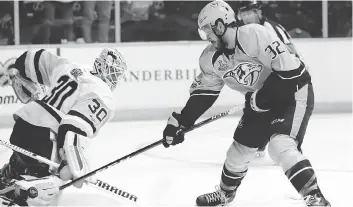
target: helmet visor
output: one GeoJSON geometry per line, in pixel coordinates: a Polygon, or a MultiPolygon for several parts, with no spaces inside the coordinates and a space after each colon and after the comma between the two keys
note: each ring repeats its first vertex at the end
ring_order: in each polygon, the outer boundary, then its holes
{"type": "Polygon", "coordinates": [[[199,35],[202,40],[209,40],[210,42],[210,36],[211,38],[212,34],[214,34],[210,24],[207,24],[202,27],[198,29],[198,31],[199,35]]]}

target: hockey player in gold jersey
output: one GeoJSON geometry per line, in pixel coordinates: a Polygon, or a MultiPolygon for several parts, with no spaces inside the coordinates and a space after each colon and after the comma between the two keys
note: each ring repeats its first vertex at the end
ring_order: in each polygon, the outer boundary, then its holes
{"type": "MultiPolygon", "coordinates": [[[[300,57],[298,51],[293,43],[290,35],[283,26],[269,19],[263,15],[262,10],[264,4],[262,1],[252,0],[243,1],[239,2],[239,7],[237,16],[242,24],[259,24],[267,28],[271,32],[275,34],[287,47],[290,52],[300,57]]],[[[261,157],[265,156],[265,150],[267,142],[260,146],[255,156],[257,157],[261,157]]]]}
{"type": "MultiPolygon", "coordinates": [[[[1,170],[0,190],[11,185],[10,181],[16,180],[16,184],[25,190],[30,186],[42,186],[51,185],[60,186],[65,180],[77,178],[89,172],[89,168],[82,150],[81,141],[86,142],[87,139],[94,138],[102,127],[113,115],[116,103],[112,92],[123,77],[127,68],[124,58],[115,48],[105,48],[95,60],[93,70],[69,61],[45,50],[33,51],[27,51],[17,58],[14,69],[8,73],[14,90],[19,99],[26,104],[14,114],[15,124],[10,139],[10,143],[58,163],[64,163],[58,171],[14,151],[9,162],[1,170]],[[22,175],[28,175],[31,179],[23,179],[22,175]],[[49,88],[43,96],[43,87],[49,88]],[[60,175],[60,180],[56,175],[60,175]]],[[[7,192],[5,196],[19,205],[55,205],[57,198],[58,192],[53,192],[53,189],[38,189],[38,196],[34,198],[23,198],[14,191],[7,192]]],[[[81,187],[84,181],[73,184],[77,187],[81,187]]]]}
{"type": "Polygon", "coordinates": [[[262,25],[252,24],[236,27],[234,10],[225,2],[218,0],[206,5],[199,14],[198,19],[199,31],[202,38],[212,43],[203,51],[199,60],[201,73],[191,86],[189,99],[180,114],[174,112],[169,118],[167,125],[163,133],[163,143],[165,147],[183,142],[185,136],[175,133],[181,128],[190,126],[209,108],[213,105],[224,85],[243,94],[245,98],[245,106],[243,115],[234,133],[234,139],[228,150],[221,175],[220,186],[216,191],[199,196],[196,200],[197,206],[215,206],[227,204],[233,200],[242,180],[247,174],[249,161],[251,162],[257,149],[269,140],[268,152],[273,161],[281,167],[294,187],[303,198],[306,206],[330,206],[329,202],[324,198],[318,185],[315,173],[309,161],[300,151],[307,125],[314,107],[314,95],[310,75],[302,61],[296,55],[291,53],[281,40],[262,25]]]}

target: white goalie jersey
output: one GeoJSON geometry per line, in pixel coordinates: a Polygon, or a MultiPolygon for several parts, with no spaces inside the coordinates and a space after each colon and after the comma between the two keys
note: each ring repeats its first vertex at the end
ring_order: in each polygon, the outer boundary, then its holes
{"type": "Polygon", "coordinates": [[[88,137],[94,137],[102,126],[113,116],[113,112],[115,108],[115,102],[112,92],[108,86],[104,81],[90,73],[90,70],[83,67],[42,49],[38,51],[28,51],[19,57],[17,67],[21,76],[27,80],[47,86],[49,89],[44,98],[28,103],[20,109],[14,114],[14,119],[20,118],[33,125],[50,128],[53,132],[57,134],[59,125],[66,125],[79,131],[88,137]]]}

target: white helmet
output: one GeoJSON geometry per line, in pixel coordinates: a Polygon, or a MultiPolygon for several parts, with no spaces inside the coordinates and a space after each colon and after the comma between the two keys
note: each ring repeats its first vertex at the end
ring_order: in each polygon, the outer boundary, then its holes
{"type": "Polygon", "coordinates": [[[107,84],[111,89],[113,91],[120,80],[121,80],[125,77],[125,73],[127,69],[126,61],[125,60],[120,52],[113,48],[107,48],[103,49],[98,58],[97,57],[94,63],[93,71],[91,71],[92,74],[97,76],[107,83],[107,84]]]}
{"type": "Polygon", "coordinates": [[[199,29],[200,37],[205,40],[207,39],[207,34],[211,31],[216,35],[219,37],[222,37],[226,30],[227,26],[231,24],[236,22],[235,12],[234,11],[229,5],[229,4],[222,0],[216,0],[209,3],[203,8],[199,14],[198,19],[198,25],[199,29]],[[220,27],[224,27],[225,28],[220,28],[220,27]]]}

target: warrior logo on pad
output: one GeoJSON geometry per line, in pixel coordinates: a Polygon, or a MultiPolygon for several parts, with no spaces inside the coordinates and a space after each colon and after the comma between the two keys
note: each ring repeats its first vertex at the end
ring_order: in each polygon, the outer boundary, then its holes
{"type": "Polygon", "coordinates": [[[259,78],[259,75],[263,68],[262,69],[262,65],[258,64],[251,63],[247,62],[243,62],[245,63],[241,63],[238,65],[233,69],[227,72],[223,75],[223,79],[229,78],[233,78],[240,84],[248,86],[252,86],[256,83],[259,78]]]}

